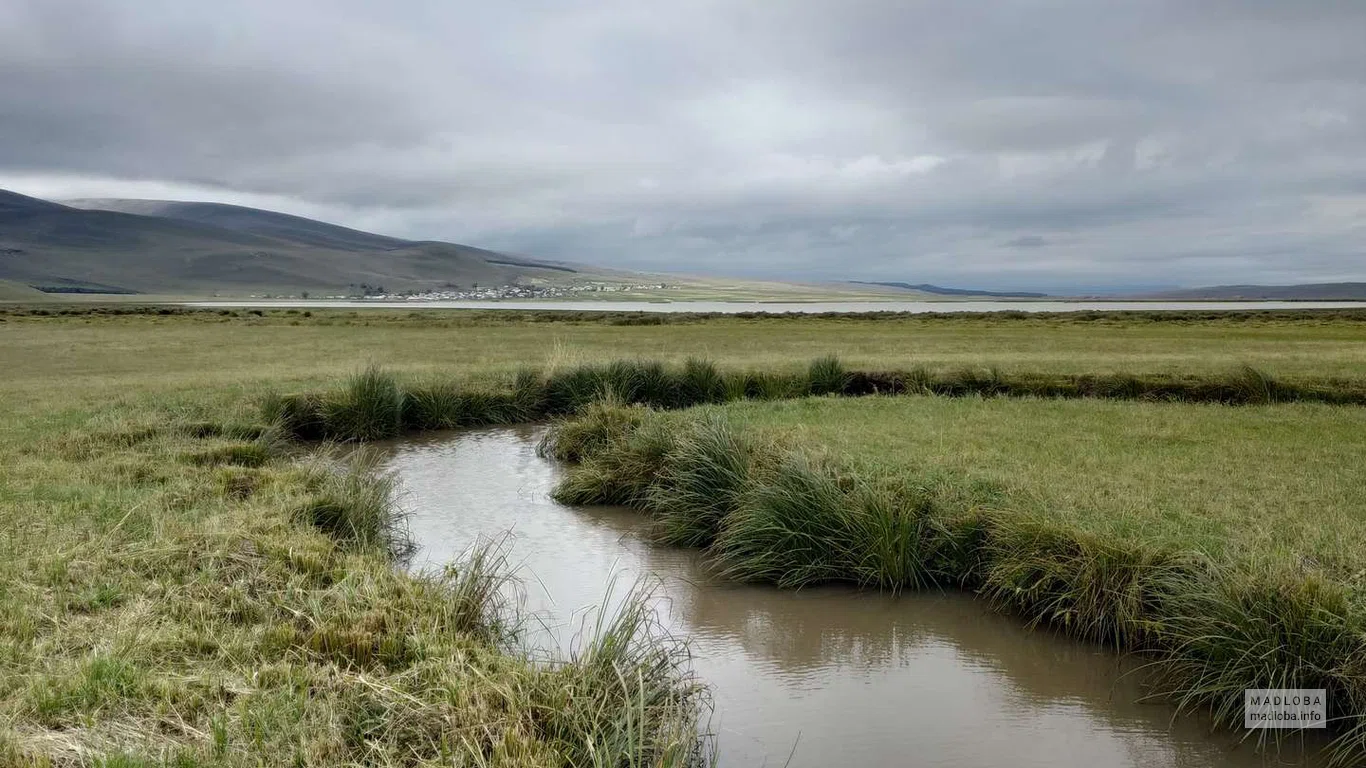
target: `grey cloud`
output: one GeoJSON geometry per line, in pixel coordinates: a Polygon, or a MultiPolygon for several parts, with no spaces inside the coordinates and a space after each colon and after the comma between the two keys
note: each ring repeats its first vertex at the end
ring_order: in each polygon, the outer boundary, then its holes
{"type": "Polygon", "coordinates": [[[0,187],[70,196],[159,189],[276,207],[409,236],[449,239],[607,265],[806,279],[971,280],[987,286],[1366,279],[1366,5],[1352,0],[1226,0],[1129,3],[913,0],[664,3],[611,0],[482,3],[150,0],[116,4],[91,0],[12,0],[0,7],[0,187]]]}

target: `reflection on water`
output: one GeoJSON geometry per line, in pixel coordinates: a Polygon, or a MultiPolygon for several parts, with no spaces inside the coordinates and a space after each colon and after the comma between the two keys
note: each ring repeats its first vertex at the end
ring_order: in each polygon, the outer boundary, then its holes
{"type": "MultiPolygon", "coordinates": [[[[966,595],[937,593],[894,596],[833,588],[786,591],[710,579],[697,552],[649,546],[640,538],[644,517],[627,509],[562,507],[548,498],[558,468],[535,455],[536,428],[472,431],[392,444],[390,464],[400,473],[419,551],[413,567],[436,567],[461,553],[477,536],[492,537],[511,531],[511,554],[525,585],[527,607],[543,621],[538,642],[571,645],[590,608],[601,602],[614,575],[620,583],[651,572],[660,578],[660,618],[671,631],[690,639],[696,673],[713,687],[722,765],[790,765],[943,766],[1256,766],[1275,763],[1198,717],[1174,718],[1170,706],[1136,703],[1143,694],[1133,665],[1105,649],[1026,629],[1017,619],[997,614],[966,595]]],[[[1286,764],[1315,764],[1287,750],[1278,759],[1286,764]]]]}

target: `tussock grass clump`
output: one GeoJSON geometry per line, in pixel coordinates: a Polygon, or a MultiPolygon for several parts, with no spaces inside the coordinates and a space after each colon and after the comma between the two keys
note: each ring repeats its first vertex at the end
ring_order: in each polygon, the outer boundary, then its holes
{"type": "Polygon", "coordinates": [[[343,389],[322,401],[322,413],[326,436],[333,440],[358,441],[382,439],[396,436],[402,432],[405,394],[392,375],[372,366],[351,378],[343,389]]]}
{"type": "Polygon", "coordinates": [[[355,452],[341,467],[321,453],[309,470],[315,493],[298,511],[300,519],[322,531],[344,546],[360,550],[370,549],[398,555],[410,549],[406,518],[395,502],[394,495],[397,480],[394,474],[381,470],[381,456],[369,450],[355,452]]]}
{"type": "Polygon", "coordinates": [[[602,398],[606,392],[600,368],[596,366],[577,366],[569,369],[553,371],[548,377],[545,386],[546,411],[552,415],[572,414],[587,404],[602,398]]]}
{"type": "Polygon", "coordinates": [[[1353,765],[1366,751],[1366,621],[1357,595],[1348,587],[1317,575],[1269,570],[1253,574],[1210,563],[1203,572],[1185,575],[1169,589],[1160,639],[1166,651],[1155,664],[1165,691],[1183,708],[1208,707],[1220,723],[1239,728],[1243,720],[1243,690],[1249,687],[1282,688],[1325,688],[1340,762],[1353,765]]]}
{"type": "Polygon", "coordinates": [[[983,571],[973,577],[982,593],[999,603],[1013,607],[1034,622],[1058,626],[1073,635],[1126,648],[1144,646],[1161,627],[1154,624],[1172,587],[1190,576],[1191,565],[1174,553],[1146,547],[1128,545],[1067,529],[1019,512],[993,514],[986,519],[985,534],[980,543],[983,571]]]}
{"type": "Polygon", "coordinates": [[[401,422],[406,429],[425,431],[454,429],[468,423],[467,399],[463,390],[455,382],[439,381],[408,387],[405,392],[401,422]]]}
{"type": "Polygon", "coordinates": [[[751,482],[751,473],[758,470],[772,454],[772,449],[744,438],[718,416],[691,421],[677,437],[649,487],[642,505],[656,518],[655,535],[662,542],[680,546],[709,547],[720,532],[723,522],[734,510],[751,482]]]}
{"type": "Polygon", "coordinates": [[[256,472],[231,469],[225,469],[218,473],[217,480],[220,494],[225,498],[231,501],[241,501],[250,497],[262,487],[263,481],[261,474],[256,472]]]}
{"type": "Polygon", "coordinates": [[[539,371],[529,368],[521,368],[515,374],[512,381],[510,402],[514,404],[519,421],[531,421],[543,418],[547,411],[547,394],[546,381],[539,371]]]}
{"type": "Polygon", "coordinates": [[[181,425],[182,431],[188,436],[199,439],[223,438],[247,441],[255,441],[269,438],[271,427],[267,425],[214,421],[196,421],[181,425]]]}
{"type": "Polygon", "coordinates": [[[568,766],[658,766],[662,768],[685,768],[710,765],[715,761],[714,743],[698,730],[698,723],[711,706],[705,686],[691,677],[688,647],[659,627],[652,604],[653,592],[647,581],[636,582],[612,616],[599,611],[586,643],[571,654],[571,664],[553,674],[555,698],[546,703],[546,719],[542,724],[549,742],[559,745],[568,766]]]}
{"type": "Polygon", "coordinates": [[[1228,377],[1228,384],[1234,395],[1233,401],[1248,404],[1267,404],[1281,399],[1282,392],[1276,381],[1268,374],[1249,365],[1244,365],[1228,377]]]}
{"type": "Polygon", "coordinates": [[[678,382],[679,393],[675,398],[676,408],[702,404],[723,402],[726,398],[727,388],[725,380],[715,364],[710,361],[690,357],[685,363],[678,382]]]}
{"type": "Polygon", "coordinates": [[[727,400],[777,400],[805,396],[808,386],[808,377],[802,373],[796,375],[762,371],[743,371],[727,377],[727,400]]]}
{"type": "Polygon", "coordinates": [[[841,361],[834,354],[813,360],[808,369],[807,376],[808,381],[807,390],[811,395],[843,394],[849,383],[850,375],[841,361]]]}
{"type": "Polygon", "coordinates": [[[262,416],[267,423],[277,426],[283,433],[295,439],[304,440],[321,440],[328,432],[323,409],[323,397],[315,393],[271,393],[264,398],[261,406],[262,416]]]}
{"type": "Polygon", "coordinates": [[[586,365],[555,372],[545,383],[546,412],[556,415],[574,414],[595,401],[604,399],[628,404],[637,404],[666,409],[680,408],[705,403],[721,402],[726,399],[727,387],[725,378],[712,362],[689,358],[681,369],[670,369],[656,361],[619,360],[605,365],[586,365]]]}
{"type": "Polygon", "coordinates": [[[938,546],[933,540],[932,501],[925,490],[875,485],[841,473],[835,468],[800,453],[790,453],[774,472],[742,497],[733,514],[726,518],[712,551],[723,575],[741,580],[770,582],[786,589],[840,581],[892,590],[924,587],[933,581],[928,555],[938,546]]]}
{"type": "Polygon", "coordinates": [[[439,576],[431,577],[446,597],[443,623],[451,630],[473,636],[494,644],[504,644],[514,639],[518,630],[515,608],[508,595],[514,582],[509,561],[510,541],[504,538],[476,542],[462,555],[443,569],[439,576]]]}
{"type": "Polygon", "coordinates": [[[661,419],[648,419],[630,431],[626,439],[604,441],[600,451],[589,456],[571,470],[553,492],[553,497],[562,503],[583,505],[594,504],[639,506],[645,502],[670,450],[675,446],[677,437],[668,423],[661,419]]]}
{"type": "Polygon", "coordinates": [[[563,461],[579,462],[589,456],[601,453],[610,443],[624,439],[644,421],[647,410],[640,406],[626,406],[610,401],[600,401],[587,406],[578,417],[558,422],[543,436],[537,448],[539,455],[563,461]]]}
{"type": "Polygon", "coordinates": [[[847,577],[841,555],[849,550],[848,531],[842,519],[847,501],[845,492],[836,478],[805,456],[793,454],[785,457],[767,481],[750,489],[724,523],[714,548],[722,575],[744,581],[763,581],[789,588],[840,580],[847,577]]]}

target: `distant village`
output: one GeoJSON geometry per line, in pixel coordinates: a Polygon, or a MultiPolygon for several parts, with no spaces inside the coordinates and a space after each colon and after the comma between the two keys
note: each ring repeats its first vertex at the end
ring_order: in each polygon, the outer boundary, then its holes
{"type": "Polygon", "coordinates": [[[381,301],[489,301],[513,299],[544,299],[571,298],[590,294],[666,290],[679,287],[663,283],[624,284],[620,283],[587,283],[567,285],[520,285],[480,286],[476,283],[468,288],[448,285],[438,289],[424,291],[412,290],[389,292],[381,285],[372,286],[367,284],[354,285],[348,294],[315,295],[305,291],[298,295],[252,295],[251,298],[290,298],[332,300],[352,300],[357,299],[381,301]]]}

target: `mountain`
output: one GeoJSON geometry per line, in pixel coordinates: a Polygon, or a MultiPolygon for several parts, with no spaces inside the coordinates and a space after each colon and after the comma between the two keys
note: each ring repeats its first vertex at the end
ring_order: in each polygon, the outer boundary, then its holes
{"type": "Polygon", "coordinates": [[[870,282],[852,281],[860,284],[882,286],[945,296],[1012,298],[1043,298],[1049,294],[1031,292],[1001,292],[969,289],[949,288],[928,284],[911,284],[904,282],[870,282]]]}
{"type": "Polygon", "coordinates": [[[65,205],[0,190],[0,280],[53,292],[127,293],[295,293],[306,290],[322,293],[347,293],[362,285],[394,291],[561,281],[581,276],[581,268],[445,242],[403,240],[270,211],[211,203],[134,200],[78,200],[65,205]]]}
{"type": "Polygon", "coordinates": [[[360,251],[387,250],[406,246],[408,241],[361,231],[288,214],[240,206],[216,203],[108,198],[92,198],[62,201],[68,206],[174,219],[260,235],[318,247],[360,251]]]}
{"type": "Polygon", "coordinates": [[[1140,298],[1148,299],[1183,300],[1296,300],[1319,301],[1366,301],[1366,282],[1341,282],[1287,285],[1229,285],[1177,290],[1145,295],[1140,298]]]}

